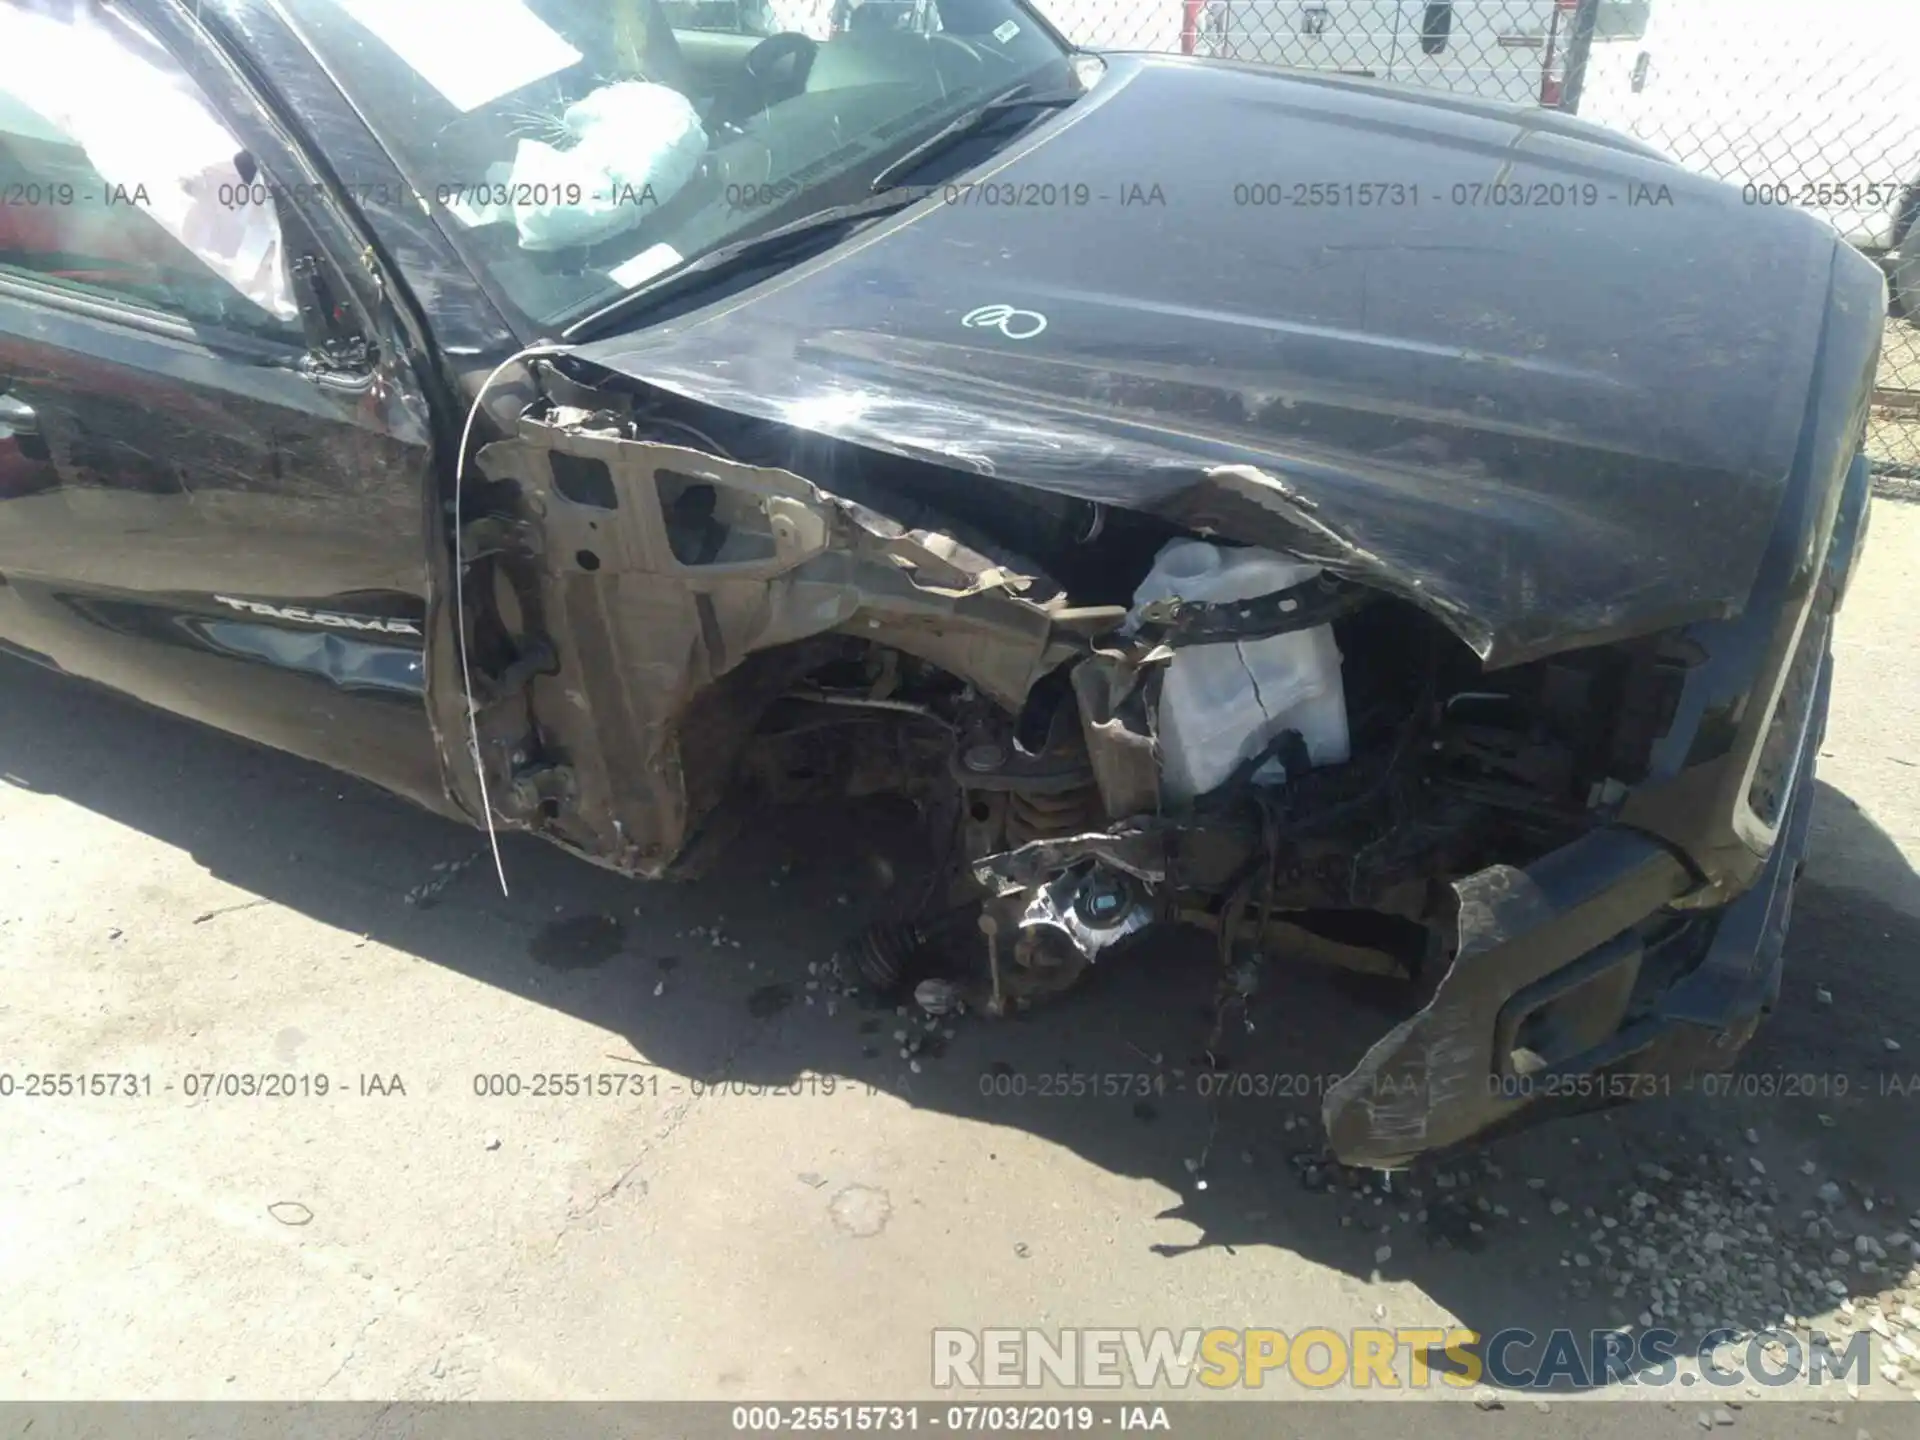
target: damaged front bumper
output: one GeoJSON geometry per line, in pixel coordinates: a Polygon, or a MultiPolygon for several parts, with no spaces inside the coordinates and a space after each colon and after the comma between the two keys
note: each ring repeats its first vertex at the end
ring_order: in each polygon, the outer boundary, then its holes
{"type": "MultiPolygon", "coordinates": [[[[1385,1169],[1560,1114],[1685,1092],[1701,1077],[1727,1071],[1778,997],[1794,887],[1805,857],[1831,686],[1830,634],[1866,532],[1871,477],[1858,456],[1822,501],[1810,494],[1805,518],[1783,516],[1774,557],[1745,616],[1689,631],[1678,648],[1692,653],[1668,738],[1673,770],[1652,775],[1643,795],[1613,809],[1613,819],[1525,863],[1490,865],[1452,879],[1445,967],[1426,1004],[1381,1038],[1324,1097],[1323,1118],[1330,1150],[1344,1164],[1385,1169]],[[1715,740],[1703,716],[1739,715],[1715,740]]],[[[1038,846],[986,868],[1014,893],[1071,860],[1089,859],[1153,882],[1151,835],[1138,828],[1043,850],[1038,846]]],[[[1058,880],[1043,897],[1057,910],[1058,880]]]]}
{"type": "Polygon", "coordinates": [[[1457,883],[1460,933],[1457,956],[1429,1004],[1374,1045],[1356,1068],[1328,1091],[1322,1113],[1332,1150],[1344,1164],[1396,1169],[1417,1156],[1561,1113],[1679,1093],[1697,1076],[1728,1070],[1778,993],[1794,886],[1805,853],[1812,806],[1814,759],[1826,712],[1831,665],[1826,662],[1806,721],[1793,791],[1782,832],[1755,884],[1729,903],[1706,912],[1672,909],[1698,882],[1672,851],[1644,834],[1616,827],[1597,831],[1527,867],[1487,870],[1457,883]]]}
{"type": "MultiPolygon", "coordinates": [[[[1598,830],[1521,868],[1497,867],[1458,880],[1456,957],[1426,1007],[1382,1038],[1324,1099],[1323,1116],[1331,1146],[1344,1163],[1391,1169],[1423,1154],[1565,1113],[1682,1092],[1698,1077],[1727,1071],[1779,995],[1794,888],[1805,859],[1832,679],[1831,632],[1868,531],[1871,481],[1866,459],[1856,454],[1830,491],[1805,490],[1805,521],[1785,513],[1752,607],[1740,620],[1697,631],[1701,650],[1762,659],[1737,682],[1744,694],[1773,696],[1771,705],[1749,705],[1737,738],[1708,763],[1678,774],[1670,788],[1694,812],[1674,823],[1675,807],[1658,796],[1622,807],[1622,823],[1598,830]],[[1631,824],[1649,819],[1669,834],[1631,824]],[[1753,862],[1744,871],[1725,856],[1753,862]]],[[[1714,665],[1702,662],[1689,678],[1692,690],[1719,694],[1714,665]]],[[[1675,736],[1675,754],[1704,744],[1697,736],[1675,736]]]]}

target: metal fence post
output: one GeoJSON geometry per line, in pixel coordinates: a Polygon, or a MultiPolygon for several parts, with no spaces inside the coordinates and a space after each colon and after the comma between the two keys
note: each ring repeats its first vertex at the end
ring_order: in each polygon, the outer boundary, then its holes
{"type": "Polygon", "coordinates": [[[1577,113],[1580,101],[1600,0],[1578,0],[1566,49],[1564,78],[1558,108],[1567,113],[1577,113]]]}
{"type": "Polygon", "coordinates": [[[1198,43],[1201,26],[1206,7],[1205,0],[1183,0],[1182,9],[1181,50],[1183,54],[1192,55],[1198,53],[1198,43]]]}

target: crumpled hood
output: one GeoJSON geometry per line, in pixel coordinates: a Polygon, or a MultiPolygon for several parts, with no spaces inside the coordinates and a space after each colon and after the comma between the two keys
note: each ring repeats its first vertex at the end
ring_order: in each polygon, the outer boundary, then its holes
{"type": "Polygon", "coordinates": [[[671,322],[583,347],[581,357],[699,402],[1020,485],[1164,515],[1197,529],[1290,548],[1422,602],[1494,665],[1736,610],[1743,604],[1792,467],[1826,325],[1880,325],[1865,298],[1879,275],[1808,216],[1743,205],[1738,190],[1690,175],[1626,139],[1554,114],[1248,66],[1126,56],[1087,98],[929,199],[770,281],[671,322]]]}

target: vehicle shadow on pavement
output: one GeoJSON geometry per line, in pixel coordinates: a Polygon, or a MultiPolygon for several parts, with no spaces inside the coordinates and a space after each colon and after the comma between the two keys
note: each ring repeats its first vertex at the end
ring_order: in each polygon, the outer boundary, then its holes
{"type": "MultiPolygon", "coordinates": [[[[1382,1181],[1320,1163],[1318,1109],[1323,1089],[1402,1013],[1391,996],[1353,978],[1271,965],[1259,991],[1221,1025],[1210,941],[1172,932],[1108,960],[1074,993],[1018,1019],[925,1021],[840,994],[826,963],[863,923],[898,902],[922,848],[911,817],[881,807],[775,815],[748,830],[713,874],[681,885],[639,886],[518,835],[502,842],[513,894],[499,894],[481,837],[356,782],[10,661],[0,661],[0,782],[58,796],[180,849],[236,889],[622,1034],[640,1060],[676,1077],[778,1084],[811,1073],[882,1088],[919,1108],[1030,1132],[1114,1173],[1162,1185],[1167,1203],[1115,1241],[1175,1265],[1192,1249],[1280,1247],[1318,1264],[1416,1287],[1432,1303],[1380,1312],[1381,1324],[1455,1323],[1486,1335],[1506,1329],[1599,1328],[1671,1327],[1686,1348],[1717,1326],[1756,1332],[1851,1301],[1859,1324],[1920,1300],[1909,1274],[1915,1253],[1888,1239],[1920,1206],[1920,1163],[1911,1146],[1920,1087],[1920,880],[1883,832],[1843,793],[1821,786],[1813,858],[1799,894],[1781,1006],[1732,1077],[1665,1099],[1554,1124],[1382,1181]],[[924,1047],[902,1059],[901,1031],[924,1047]]],[[[1195,1322],[1261,1326],[1250,1316],[1194,1316],[1195,1322]]]]}

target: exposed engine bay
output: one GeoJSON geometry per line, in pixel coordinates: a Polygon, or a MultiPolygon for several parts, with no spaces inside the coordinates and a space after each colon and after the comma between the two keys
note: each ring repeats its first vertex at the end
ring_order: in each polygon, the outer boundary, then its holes
{"type": "Polygon", "coordinates": [[[1317,578],[1301,595],[1253,606],[1163,606],[1130,637],[1115,629],[1089,636],[1085,650],[1044,674],[1015,710],[909,653],[871,644],[850,652],[769,707],[748,753],[747,774],[772,799],[804,775],[806,800],[876,789],[875,763],[922,805],[951,871],[922,908],[864,936],[858,962],[867,981],[893,991],[971,948],[979,997],[990,1014],[1030,1005],[1068,988],[1090,967],[1155,924],[1187,923],[1215,933],[1223,967],[1265,958],[1301,960],[1414,982],[1444,968],[1455,920],[1450,879],[1500,863],[1522,864],[1593,825],[1622,757],[1609,730],[1636,663],[1651,668],[1655,657],[1612,654],[1523,668],[1490,681],[1460,644],[1411,607],[1317,578]],[[1184,644],[1228,645],[1306,631],[1339,611],[1341,674],[1355,718],[1351,760],[1316,768],[1298,729],[1278,728],[1217,787],[1181,801],[1160,780],[1167,674],[1184,644]]]}
{"type": "Polygon", "coordinates": [[[864,981],[892,994],[939,975],[991,1014],[1049,1001],[1157,925],[1198,925],[1216,936],[1223,974],[1260,962],[1325,964],[1406,982],[1410,1012],[1447,971],[1459,942],[1462,877],[1526,864],[1605,823],[1670,720],[1686,657],[1659,636],[1488,671],[1460,637],[1415,604],[1279,553],[1211,541],[1148,515],[997,485],[789,429],[584,383],[545,363],[518,436],[481,451],[481,516],[467,525],[478,738],[499,813],[625,873],[662,877],[698,869],[736,816],[767,804],[826,804],[847,796],[896,794],[917,806],[939,861],[929,884],[852,947],[864,981]],[[1180,667],[1199,657],[1212,668],[1184,683],[1180,667]]]}

